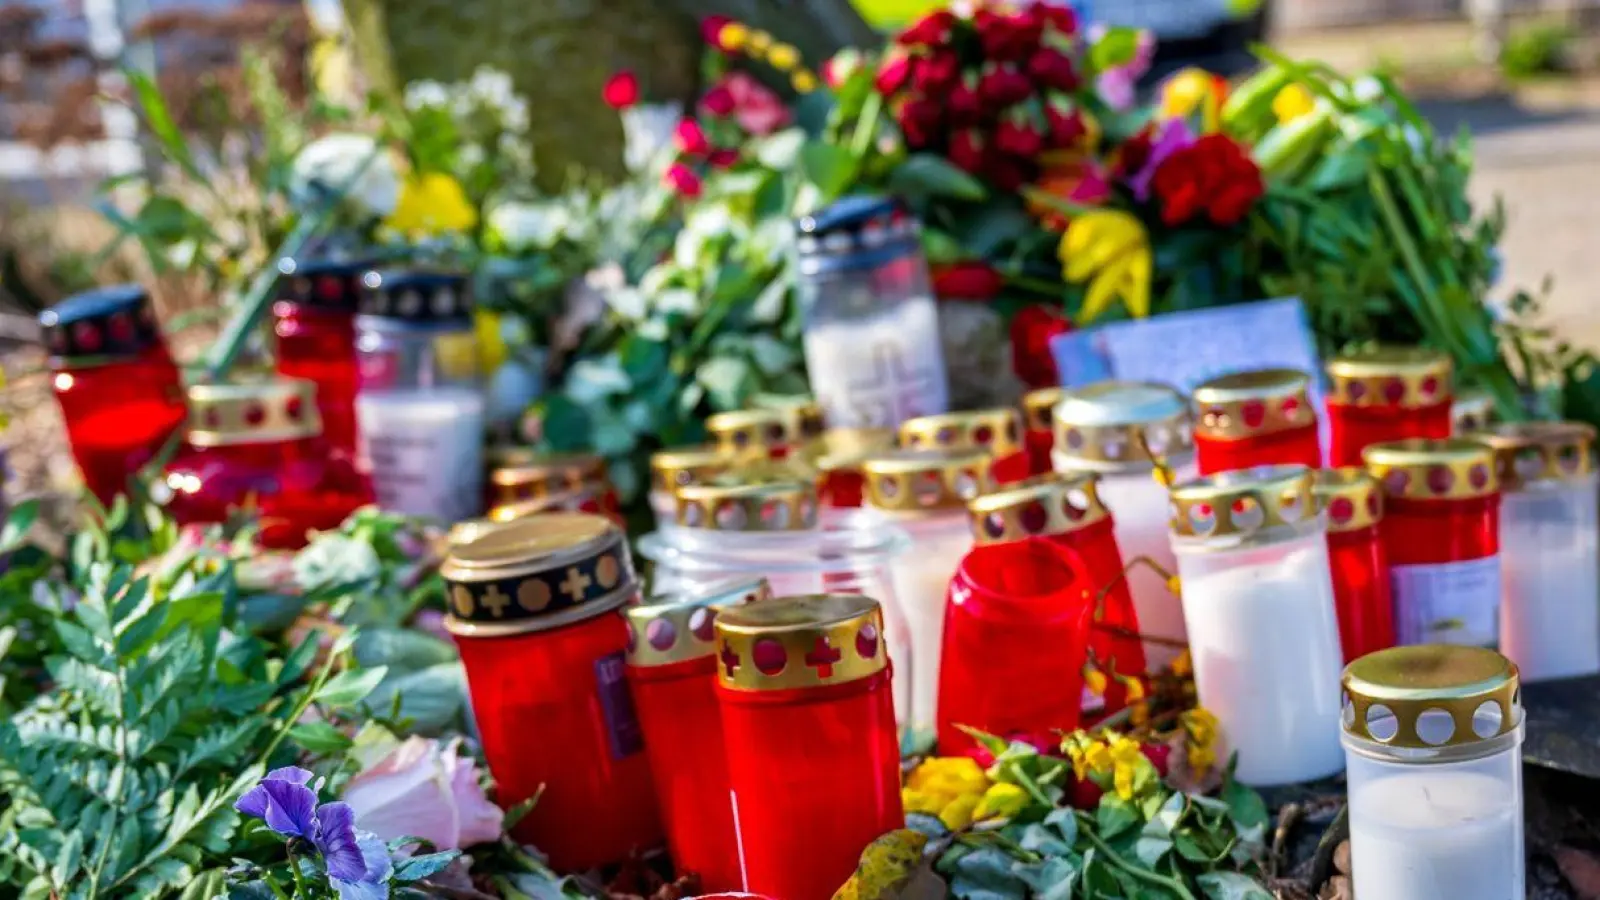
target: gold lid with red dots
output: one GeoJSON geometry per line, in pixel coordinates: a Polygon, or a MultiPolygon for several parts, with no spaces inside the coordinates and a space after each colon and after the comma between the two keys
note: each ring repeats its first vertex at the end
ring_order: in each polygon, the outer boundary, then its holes
{"type": "Polygon", "coordinates": [[[1291,369],[1261,369],[1233,373],[1203,382],[1193,390],[1191,398],[1197,411],[1196,434],[1205,438],[1224,441],[1244,439],[1317,425],[1308,391],[1310,379],[1306,373],[1291,369]]]}
{"type": "Polygon", "coordinates": [[[1595,472],[1594,455],[1596,429],[1584,423],[1570,421],[1536,422],[1502,423],[1461,437],[1486,444],[1494,453],[1497,472],[1503,490],[1519,490],[1537,482],[1548,482],[1583,478],[1595,472]]]}
{"type": "Polygon", "coordinates": [[[1153,468],[1157,459],[1164,461],[1189,454],[1193,448],[1192,414],[1189,403],[1174,387],[1150,382],[1105,381],[1066,391],[1054,409],[1054,453],[1075,467],[1104,472],[1146,471],[1153,468]]]}
{"type": "Polygon", "coordinates": [[[1037,536],[1069,534],[1107,519],[1110,515],[1098,495],[1099,476],[1091,472],[1045,474],[1007,485],[993,493],[981,495],[967,503],[975,543],[980,545],[1009,542],[1037,536]]]}
{"type": "Polygon", "coordinates": [[[1410,439],[1371,445],[1362,451],[1364,465],[1382,484],[1386,498],[1413,500],[1462,500],[1492,496],[1501,489],[1493,452],[1487,445],[1476,441],[1459,439],[1410,439]]]}
{"type": "Polygon", "coordinates": [[[1327,515],[1327,527],[1330,532],[1352,532],[1374,526],[1381,521],[1383,513],[1382,488],[1377,478],[1360,467],[1350,466],[1314,471],[1313,491],[1318,507],[1327,515]]]}
{"type": "Polygon", "coordinates": [[[727,454],[742,455],[767,452],[773,449],[799,443],[799,439],[790,431],[790,418],[782,410],[758,408],[712,414],[706,419],[706,428],[720,450],[727,454]]]}
{"type": "Polygon", "coordinates": [[[598,488],[591,484],[574,489],[559,491],[530,499],[499,503],[488,510],[487,516],[490,521],[496,523],[506,523],[532,515],[553,511],[586,512],[597,511],[599,507],[598,488]]]}
{"type": "Polygon", "coordinates": [[[671,493],[684,486],[702,482],[732,469],[738,462],[738,458],[713,445],[703,445],[658,451],[650,455],[651,483],[652,490],[671,493]]]}
{"type": "Polygon", "coordinates": [[[895,448],[895,433],[893,429],[883,428],[833,428],[827,430],[820,439],[813,441],[805,447],[800,455],[801,461],[822,473],[845,472],[849,471],[860,472],[864,460],[870,456],[895,448]]]}
{"type": "Polygon", "coordinates": [[[1453,364],[1448,354],[1427,348],[1380,346],[1363,351],[1337,356],[1326,363],[1330,383],[1328,402],[1333,405],[1364,407],[1385,406],[1415,409],[1434,405],[1451,399],[1453,364]]]}
{"type": "Polygon", "coordinates": [[[1171,511],[1170,528],[1174,535],[1186,538],[1251,538],[1281,527],[1297,525],[1317,515],[1311,469],[1300,465],[1276,465],[1219,473],[1180,483],[1170,488],[1171,511]]]}
{"type": "Polygon", "coordinates": [[[1433,644],[1396,647],[1372,652],[1348,664],[1342,674],[1343,701],[1342,724],[1348,734],[1389,748],[1432,749],[1482,743],[1512,732],[1522,726],[1523,714],[1519,700],[1520,671],[1512,661],[1490,648],[1433,644]],[[1444,712],[1451,719],[1450,731],[1434,733],[1427,721],[1428,712],[1444,712]],[[1373,724],[1392,718],[1393,731],[1384,739],[1373,733],[1373,724]],[[1499,715],[1479,714],[1491,703],[1499,715]],[[1388,712],[1375,719],[1370,716],[1376,706],[1388,712]]]}
{"type": "Polygon", "coordinates": [[[542,453],[522,458],[513,464],[495,468],[490,474],[491,495],[497,503],[507,504],[525,500],[545,498],[558,493],[568,492],[607,482],[607,464],[602,456],[592,453],[542,453]]]}
{"type": "Polygon", "coordinates": [[[792,475],[784,479],[774,472],[769,477],[755,476],[739,480],[728,479],[708,484],[688,485],[676,491],[675,520],[680,527],[735,532],[774,532],[810,530],[817,527],[817,487],[814,480],[792,475]]]}
{"type": "Polygon", "coordinates": [[[439,571],[448,588],[449,613],[446,624],[452,633],[469,637],[492,637],[556,628],[616,609],[638,593],[638,584],[623,532],[605,518],[584,513],[546,512],[485,529],[452,546],[439,571]]]}
{"type": "Polygon", "coordinates": [[[626,658],[627,664],[639,667],[663,666],[712,656],[715,652],[714,621],[723,608],[771,598],[770,586],[764,577],[729,578],[716,583],[652,596],[643,603],[628,607],[624,613],[630,631],[626,658]]]}
{"type": "Polygon", "coordinates": [[[1473,389],[1458,394],[1454,397],[1451,408],[1452,426],[1452,434],[1457,436],[1485,429],[1494,423],[1496,410],[1493,396],[1485,391],[1473,389]]]}
{"type": "Polygon", "coordinates": [[[1053,410],[1068,390],[1063,387],[1049,387],[1030,391],[1023,396],[1022,405],[1027,429],[1031,431],[1051,431],[1053,427],[1053,410]]]}
{"type": "Polygon", "coordinates": [[[992,488],[991,474],[992,456],[986,451],[975,448],[960,449],[892,450],[866,457],[861,464],[865,482],[865,504],[882,510],[924,512],[965,508],[966,503],[992,488]]]}
{"type": "Polygon", "coordinates": [[[763,691],[825,686],[861,680],[886,670],[889,662],[883,640],[883,618],[879,601],[857,594],[823,594],[772,598],[722,610],[714,622],[719,685],[733,691],[763,691]]]}
{"type": "Polygon", "coordinates": [[[908,419],[899,426],[900,445],[910,449],[981,449],[997,457],[1008,456],[1022,449],[1021,416],[1014,408],[996,408],[929,415],[908,419]]]}
{"type": "Polygon", "coordinates": [[[316,407],[314,382],[293,378],[266,378],[258,380],[190,385],[187,389],[189,410],[188,442],[196,446],[211,447],[248,443],[289,441],[315,436],[321,433],[321,423],[316,407]]]}
{"type": "Polygon", "coordinates": [[[752,408],[776,411],[783,417],[789,443],[800,443],[816,439],[824,434],[825,426],[823,410],[813,397],[806,395],[759,394],[751,398],[752,408]]]}

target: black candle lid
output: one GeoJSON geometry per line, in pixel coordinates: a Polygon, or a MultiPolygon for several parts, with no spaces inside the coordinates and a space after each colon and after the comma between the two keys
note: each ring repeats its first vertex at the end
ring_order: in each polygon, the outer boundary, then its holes
{"type": "Polygon", "coordinates": [[[363,275],[359,310],[361,314],[422,324],[462,324],[470,322],[472,309],[468,277],[463,274],[436,271],[391,269],[369,271],[363,275]]]}
{"type": "Polygon", "coordinates": [[[362,276],[371,269],[371,263],[367,261],[283,258],[278,262],[278,269],[282,276],[278,281],[276,299],[330,312],[344,312],[354,314],[358,309],[362,286],[362,276]]]}
{"type": "Polygon", "coordinates": [[[812,214],[801,217],[795,221],[797,247],[802,273],[808,275],[823,272],[874,267],[919,249],[918,224],[908,209],[895,198],[883,196],[852,195],[812,214]]]}
{"type": "Polygon", "coordinates": [[[78,357],[132,357],[161,342],[161,333],[154,315],[148,292],[139,285],[128,284],[105,287],[74,295],[43,311],[39,317],[44,343],[53,357],[67,359],[78,357]]]}

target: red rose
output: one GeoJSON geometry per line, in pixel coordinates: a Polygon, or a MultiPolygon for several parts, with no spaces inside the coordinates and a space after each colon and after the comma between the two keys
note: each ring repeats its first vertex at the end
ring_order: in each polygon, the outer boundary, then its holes
{"type": "Polygon", "coordinates": [[[1063,149],[1077,146],[1088,133],[1088,128],[1081,110],[1064,101],[1053,101],[1045,106],[1045,114],[1048,131],[1048,143],[1051,149],[1063,149]]]}
{"type": "Polygon", "coordinates": [[[935,294],[942,299],[952,299],[986,301],[998,295],[1005,283],[1004,278],[998,271],[984,262],[971,261],[933,267],[932,277],[935,294]]]}
{"type": "Polygon", "coordinates": [[[942,113],[940,105],[931,99],[923,97],[914,97],[901,107],[898,118],[899,123],[908,145],[914,148],[926,147],[933,143],[941,125],[942,113]]]}
{"type": "Polygon", "coordinates": [[[878,92],[885,96],[891,96],[902,90],[911,79],[913,59],[903,54],[893,53],[883,59],[875,79],[875,85],[878,92]]]}
{"type": "Polygon", "coordinates": [[[1204,213],[1212,224],[1225,227],[1235,225],[1244,218],[1264,191],[1260,171],[1238,143],[1225,135],[1214,134],[1202,137],[1189,146],[1178,150],[1158,165],[1151,182],[1153,192],[1160,202],[1162,221],[1171,227],[1183,224],[1204,213]]]}
{"type": "Polygon", "coordinates": [[[951,162],[969,173],[978,174],[984,170],[987,143],[983,133],[973,129],[966,129],[955,132],[951,137],[947,156],[951,162]]]}
{"type": "Polygon", "coordinates": [[[708,156],[708,161],[711,166],[718,169],[725,169],[730,168],[738,162],[740,155],[738,149],[727,148],[712,150],[708,156]]]}
{"type": "Polygon", "coordinates": [[[1059,384],[1059,376],[1049,344],[1053,337],[1072,331],[1071,324],[1058,309],[1042,304],[1033,304],[1018,311],[1011,321],[1010,330],[1013,371],[1030,388],[1052,387],[1059,384]]]}
{"type": "Polygon", "coordinates": [[[708,45],[722,49],[719,38],[722,28],[733,21],[730,17],[723,15],[714,15],[703,16],[700,23],[700,32],[703,40],[708,45]]]}
{"type": "Polygon", "coordinates": [[[1013,114],[1001,122],[995,134],[995,147],[1004,153],[1025,159],[1031,159],[1037,156],[1043,148],[1043,136],[1026,114],[1013,114]]]}
{"type": "Polygon", "coordinates": [[[1079,25],[1077,17],[1073,9],[1067,6],[1043,2],[1033,4],[1027,11],[1026,14],[1035,28],[1051,31],[1062,36],[1071,36],[1077,33],[1079,25]]]}
{"type": "Polygon", "coordinates": [[[1007,154],[995,148],[986,155],[983,169],[984,177],[991,183],[1004,192],[1013,192],[1033,179],[1035,168],[1030,161],[1007,154]]]}
{"type": "Polygon", "coordinates": [[[1028,61],[1028,73],[1036,84],[1042,87],[1068,92],[1075,91],[1080,85],[1080,80],[1075,63],[1067,54],[1053,48],[1043,47],[1034,52],[1028,61]]]}
{"type": "Polygon", "coordinates": [[[687,166],[681,163],[675,163],[663,173],[663,183],[679,195],[686,198],[694,198],[700,196],[702,187],[701,179],[687,166]]]}
{"type": "Polygon", "coordinates": [[[680,152],[692,156],[699,156],[708,153],[710,149],[710,143],[697,121],[687,117],[680,120],[675,129],[674,142],[680,152]]]}
{"type": "Polygon", "coordinates": [[[915,88],[925,94],[937,94],[945,91],[957,83],[961,74],[961,65],[959,57],[951,50],[936,50],[916,67],[912,80],[915,88]]]}
{"type": "Polygon", "coordinates": [[[1033,92],[1033,85],[1025,75],[1009,64],[997,64],[991,63],[986,66],[979,83],[978,90],[983,102],[998,108],[1015,104],[1028,97],[1033,92]]]}
{"type": "Polygon", "coordinates": [[[701,99],[701,106],[707,113],[720,118],[729,116],[733,113],[735,106],[735,101],[733,96],[726,86],[719,84],[708,90],[701,99]]]}
{"type": "Polygon", "coordinates": [[[1038,45],[1041,32],[1028,15],[1021,13],[995,13],[986,9],[981,9],[973,16],[973,23],[978,33],[986,57],[992,60],[1020,62],[1026,60],[1038,45]]]}
{"type": "Polygon", "coordinates": [[[941,9],[930,13],[911,25],[896,38],[896,42],[903,46],[914,47],[937,47],[947,45],[957,18],[949,9],[941,9]]]}
{"type": "Polygon", "coordinates": [[[621,110],[634,106],[639,100],[639,86],[637,78],[632,71],[624,70],[616,73],[609,78],[603,87],[602,96],[605,103],[614,109],[621,110]]]}
{"type": "Polygon", "coordinates": [[[946,98],[946,110],[950,120],[954,124],[962,126],[976,125],[986,119],[986,111],[980,94],[976,75],[969,73],[952,88],[946,98]]]}
{"type": "Polygon", "coordinates": [[[1153,126],[1147,126],[1125,141],[1113,156],[1113,172],[1117,178],[1126,179],[1141,171],[1149,160],[1154,146],[1154,135],[1153,126]]]}

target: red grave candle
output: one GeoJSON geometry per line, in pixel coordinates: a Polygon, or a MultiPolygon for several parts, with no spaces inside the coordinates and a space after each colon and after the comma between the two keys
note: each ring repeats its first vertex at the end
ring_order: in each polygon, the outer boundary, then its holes
{"type": "Polygon", "coordinates": [[[277,379],[191,386],[188,391],[191,414],[183,443],[167,466],[164,480],[172,495],[167,508],[179,524],[224,522],[237,509],[255,509],[260,513],[261,545],[275,549],[296,549],[306,544],[310,531],[336,529],[354,510],[374,502],[368,480],[357,472],[350,457],[332,452],[321,438],[314,385],[304,379],[277,379]]]}
{"type": "Polygon", "coordinates": [[[127,492],[130,476],[151,460],[185,421],[187,410],[179,371],[169,353],[156,322],[148,292],[136,285],[121,285],[75,295],[40,313],[43,342],[49,351],[54,393],[62,410],[70,446],[89,490],[105,505],[118,494],[127,492]]]}
{"type": "Polygon", "coordinates": [[[629,644],[627,670],[653,778],[667,842],[677,874],[698,873],[704,891],[738,890],[744,884],[739,868],[721,720],[715,689],[714,620],[721,607],[768,598],[771,594],[764,578],[730,580],[703,590],[655,597],[648,603],[628,608],[629,644]]]}
{"type": "MultiPolygon", "coordinates": [[[[1143,677],[1147,665],[1139,633],[1139,622],[1124,573],[1124,563],[1115,535],[1113,518],[1098,494],[1099,476],[1088,472],[1041,475],[975,499],[968,504],[976,547],[1039,539],[1063,548],[1081,565],[1092,614],[1088,623],[1087,654],[1096,668],[1110,676],[1143,677]]],[[[1123,681],[1109,676],[1105,698],[1083,694],[1083,710],[1104,716],[1122,709],[1128,701],[1123,681]]],[[[946,641],[950,632],[947,618],[946,641]]]]}
{"type": "Polygon", "coordinates": [[[604,518],[587,514],[551,512],[473,531],[453,546],[440,571],[449,588],[449,627],[458,642],[486,760],[497,785],[496,800],[508,808],[543,790],[538,804],[518,825],[513,835],[544,850],[557,871],[580,871],[620,860],[660,845],[662,837],[647,758],[625,670],[628,630],[617,608],[637,599],[638,587],[623,532],[604,518]]]}
{"type": "Polygon", "coordinates": [[[651,454],[649,462],[651,473],[649,500],[658,525],[673,521],[676,515],[676,491],[683,486],[702,483],[733,468],[741,458],[727,453],[714,444],[661,450],[651,454]]]}
{"type": "Polygon", "coordinates": [[[719,450],[728,455],[742,458],[757,457],[784,458],[821,433],[820,419],[813,421],[774,408],[753,408],[714,414],[706,419],[706,428],[719,450]]]}
{"type": "Polygon", "coordinates": [[[998,484],[1005,484],[1022,480],[1030,474],[1030,460],[1023,443],[1021,417],[1014,408],[995,408],[980,410],[930,415],[906,420],[899,428],[899,439],[902,446],[915,450],[983,450],[992,456],[991,475],[998,484]]]}
{"type": "Polygon", "coordinates": [[[503,520],[549,510],[583,511],[606,516],[621,527],[625,527],[618,497],[610,482],[604,457],[591,453],[529,453],[512,455],[489,473],[488,505],[490,519],[503,520]]]}
{"type": "Polygon", "coordinates": [[[1217,472],[1275,465],[1304,465],[1315,470],[1323,464],[1316,415],[1308,393],[1309,375],[1291,369],[1265,369],[1234,373],[1206,381],[1195,388],[1190,399],[1197,412],[1195,442],[1199,475],[1206,476],[1217,472]]]}
{"type": "Polygon", "coordinates": [[[1348,467],[1315,472],[1313,490],[1319,507],[1326,515],[1331,572],[1344,660],[1347,664],[1372,652],[1395,646],[1395,629],[1388,557],[1379,528],[1383,518],[1382,488],[1375,477],[1360,468],[1348,467]]]}
{"type": "Polygon", "coordinates": [[[1390,565],[1397,642],[1401,645],[1443,643],[1496,648],[1499,636],[1499,609],[1502,593],[1499,550],[1499,479],[1492,450],[1487,445],[1460,439],[1430,440],[1417,439],[1369,446],[1364,452],[1367,468],[1382,484],[1385,495],[1385,515],[1379,526],[1390,565]]]}
{"type": "Polygon", "coordinates": [[[1367,351],[1335,357],[1326,364],[1329,386],[1326,402],[1331,429],[1329,466],[1362,466],[1362,450],[1373,444],[1412,438],[1440,439],[1450,437],[1452,426],[1452,362],[1447,354],[1423,348],[1380,347],[1367,351]]]}
{"type": "Polygon", "coordinates": [[[1051,387],[1031,391],[1024,395],[1022,402],[1024,423],[1024,441],[1029,460],[1029,472],[1035,476],[1051,472],[1053,468],[1051,453],[1054,447],[1054,409],[1068,389],[1061,387],[1051,387]]]}
{"type": "Polygon", "coordinates": [[[891,672],[882,637],[883,617],[877,601],[854,594],[783,597],[725,609],[716,619],[718,690],[745,890],[784,900],[827,900],[851,876],[866,845],[884,833],[904,826],[897,733],[890,688],[891,672]]]}
{"type": "Polygon", "coordinates": [[[279,264],[278,294],[272,308],[277,345],[276,364],[279,375],[307,379],[316,385],[317,406],[326,443],[343,456],[354,458],[358,444],[355,400],[359,385],[355,320],[361,291],[360,276],[371,267],[367,264],[341,261],[284,259],[279,264]]]}

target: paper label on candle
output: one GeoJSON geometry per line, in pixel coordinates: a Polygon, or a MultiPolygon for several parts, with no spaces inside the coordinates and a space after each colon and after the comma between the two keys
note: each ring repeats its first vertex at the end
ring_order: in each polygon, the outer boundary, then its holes
{"type": "Polygon", "coordinates": [[[643,739],[632,698],[627,685],[624,664],[624,653],[619,652],[596,660],[594,665],[597,687],[613,759],[621,759],[642,751],[643,739]]]}
{"type": "Polygon", "coordinates": [[[1500,558],[1498,554],[1479,559],[1447,563],[1392,566],[1391,573],[1398,639],[1401,645],[1437,643],[1496,648],[1499,642],[1498,623],[1502,589],[1500,558]]]}
{"type": "Polygon", "coordinates": [[[934,305],[925,299],[899,303],[880,315],[821,323],[808,327],[803,334],[804,353],[812,390],[830,427],[895,427],[906,418],[948,412],[948,386],[934,305]]]}

